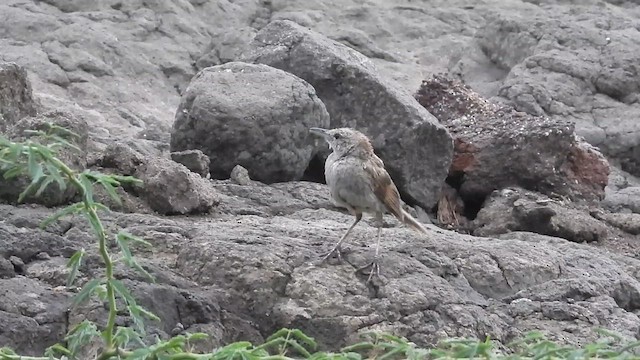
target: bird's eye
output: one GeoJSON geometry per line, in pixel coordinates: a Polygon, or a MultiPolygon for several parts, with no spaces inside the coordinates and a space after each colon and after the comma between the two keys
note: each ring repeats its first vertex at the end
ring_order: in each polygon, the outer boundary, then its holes
{"type": "Polygon", "coordinates": [[[341,135],[337,133],[332,136],[336,139],[338,139],[342,136],[341,135]]]}

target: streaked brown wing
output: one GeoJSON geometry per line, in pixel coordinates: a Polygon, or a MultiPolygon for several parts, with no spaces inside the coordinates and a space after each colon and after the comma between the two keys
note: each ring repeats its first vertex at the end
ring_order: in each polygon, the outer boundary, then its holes
{"type": "Polygon", "coordinates": [[[399,193],[389,174],[384,168],[383,162],[378,158],[374,158],[367,161],[364,166],[365,171],[371,176],[373,189],[376,196],[385,206],[387,210],[399,219],[403,217],[400,205],[400,198],[399,193]]]}

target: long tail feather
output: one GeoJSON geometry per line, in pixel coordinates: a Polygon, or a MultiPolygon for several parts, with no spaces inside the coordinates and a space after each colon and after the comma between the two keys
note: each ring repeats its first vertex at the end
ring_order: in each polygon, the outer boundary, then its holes
{"type": "Polygon", "coordinates": [[[418,221],[403,209],[401,209],[402,215],[402,219],[400,220],[411,228],[416,231],[421,232],[426,234],[427,233],[427,229],[418,221]]]}

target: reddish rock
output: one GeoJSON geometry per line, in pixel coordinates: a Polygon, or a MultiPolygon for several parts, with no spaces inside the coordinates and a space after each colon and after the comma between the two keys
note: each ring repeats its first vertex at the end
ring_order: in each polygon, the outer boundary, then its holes
{"type": "Polygon", "coordinates": [[[575,135],[573,123],[554,120],[517,111],[511,107],[490,103],[461,82],[438,75],[424,81],[415,98],[446,127],[454,138],[454,156],[449,172],[449,181],[455,184],[464,199],[477,201],[486,197],[494,190],[512,186],[516,186],[550,195],[562,195],[574,200],[599,200],[603,198],[609,172],[609,164],[600,152],[575,135]]]}

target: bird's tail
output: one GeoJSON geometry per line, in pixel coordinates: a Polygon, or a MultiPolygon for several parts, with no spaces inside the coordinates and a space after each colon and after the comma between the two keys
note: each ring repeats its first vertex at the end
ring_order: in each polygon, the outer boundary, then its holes
{"type": "Polygon", "coordinates": [[[401,221],[407,225],[414,230],[423,233],[427,234],[427,229],[417,220],[414,218],[407,212],[403,209],[401,209],[402,215],[401,221]]]}

